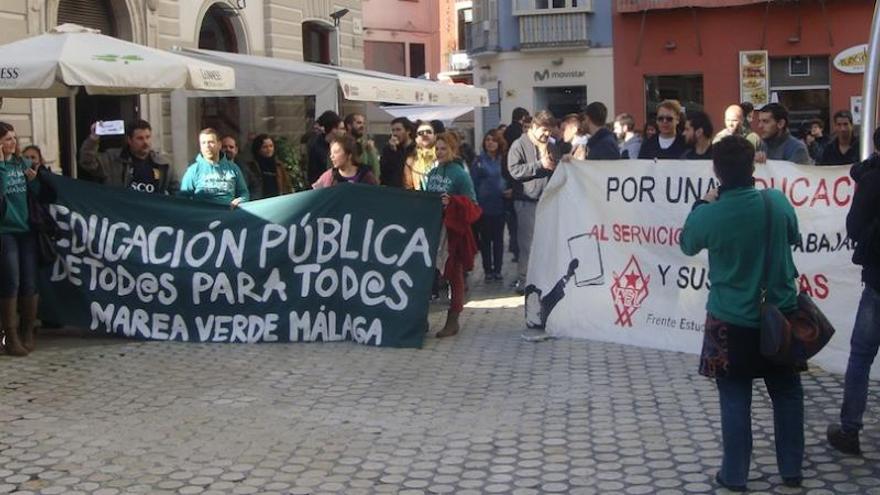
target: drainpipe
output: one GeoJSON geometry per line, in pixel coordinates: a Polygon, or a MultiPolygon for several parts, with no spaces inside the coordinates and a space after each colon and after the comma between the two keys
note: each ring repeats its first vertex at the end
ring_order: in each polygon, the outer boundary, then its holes
{"type": "Polygon", "coordinates": [[[873,133],[877,124],[878,94],[878,83],[880,83],[880,3],[875,3],[875,7],[870,38],[867,49],[868,59],[865,71],[863,91],[862,112],[862,124],[860,133],[861,155],[861,160],[868,159],[874,150],[873,139],[873,133]]]}

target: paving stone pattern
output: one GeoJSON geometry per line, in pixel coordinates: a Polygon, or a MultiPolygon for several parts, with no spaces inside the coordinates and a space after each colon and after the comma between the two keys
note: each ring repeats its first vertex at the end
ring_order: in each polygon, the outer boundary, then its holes
{"type": "MultiPolygon", "coordinates": [[[[697,356],[579,340],[521,341],[521,298],[510,298],[505,284],[484,284],[475,272],[461,335],[447,339],[429,338],[422,350],[376,349],[349,343],[252,345],[156,343],[64,336],[43,339],[41,348],[26,360],[0,356],[0,493],[41,494],[400,494],[666,494],[715,493],[713,477],[720,464],[717,393],[712,382],[697,375],[697,356]]],[[[755,493],[880,494],[880,384],[873,383],[861,458],[846,457],[828,449],[823,438],[826,425],[837,417],[843,378],[815,369],[803,376],[807,402],[807,444],[804,489],[781,488],[772,442],[772,411],[763,385],[756,385],[754,404],[754,456],[750,486],[755,493]]],[[[435,332],[442,325],[445,306],[435,303],[430,321],[435,332]]]]}

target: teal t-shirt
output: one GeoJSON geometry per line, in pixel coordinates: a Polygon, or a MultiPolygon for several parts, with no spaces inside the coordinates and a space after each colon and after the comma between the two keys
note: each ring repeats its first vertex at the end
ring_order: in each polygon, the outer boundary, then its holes
{"type": "Polygon", "coordinates": [[[240,198],[244,201],[249,201],[249,193],[243,173],[237,165],[224,157],[214,165],[199,154],[194,163],[190,165],[185,174],[181,183],[179,195],[203,201],[224,205],[228,205],[236,198],[240,198]]]}
{"type": "Polygon", "coordinates": [[[5,216],[0,219],[0,234],[11,234],[22,233],[30,231],[27,201],[27,189],[36,190],[37,186],[37,180],[28,182],[24,171],[31,166],[30,162],[20,157],[13,157],[0,163],[0,183],[7,200],[7,210],[5,216]]]}
{"type": "MultiPolygon", "coordinates": [[[[760,323],[760,289],[764,267],[766,227],[764,202],[760,192],[753,187],[742,187],[723,192],[717,201],[696,207],[688,216],[679,242],[683,253],[692,257],[703,249],[708,250],[710,291],[706,309],[720,320],[736,325],[757,328],[760,323]]],[[[795,280],[798,274],[793,261],[791,246],[797,243],[800,237],[796,215],[793,208],[781,191],[770,189],[768,193],[773,214],[772,219],[767,299],[785,313],[797,308],[797,291],[795,280]]]]}
{"type": "Polygon", "coordinates": [[[460,162],[454,161],[438,165],[431,170],[428,174],[425,181],[425,190],[431,192],[446,193],[450,195],[465,195],[476,203],[476,197],[472,180],[470,174],[460,162]]]}

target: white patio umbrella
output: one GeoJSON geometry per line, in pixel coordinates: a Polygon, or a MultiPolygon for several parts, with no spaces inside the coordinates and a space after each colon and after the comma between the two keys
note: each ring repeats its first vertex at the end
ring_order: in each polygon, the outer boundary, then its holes
{"type": "Polygon", "coordinates": [[[63,24],[52,29],[47,33],[0,46],[0,59],[2,66],[0,73],[0,97],[33,98],[70,97],[70,104],[72,175],[76,178],[76,163],[75,96],[81,87],[89,94],[140,94],[172,91],[176,89],[211,90],[230,90],[235,88],[234,71],[227,67],[103,35],[99,31],[72,24],[63,24]]]}

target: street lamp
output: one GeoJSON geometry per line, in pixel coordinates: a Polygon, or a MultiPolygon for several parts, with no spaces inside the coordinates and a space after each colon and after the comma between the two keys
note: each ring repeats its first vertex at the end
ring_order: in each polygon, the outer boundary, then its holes
{"type": "Polygon", "coordinates": [[[349,13],[349,9],[341,9],[330,14],[330,16],[333,21],[335,35],[336,49],[336,55],[335,66],[341,66],[341,33],[340,28],[341,18],[349,13]]]}

